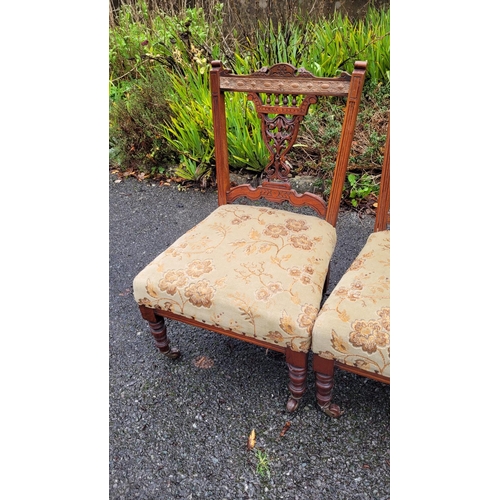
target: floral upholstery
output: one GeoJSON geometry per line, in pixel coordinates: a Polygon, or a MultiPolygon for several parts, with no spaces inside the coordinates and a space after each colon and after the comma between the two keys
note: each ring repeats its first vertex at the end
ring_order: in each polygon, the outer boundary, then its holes
{"type": "Polygon", "coordinates": [[[335,360],[374,373],[390,377],[390,230],[371,233],[364,247],[337,285],[321,309],[313,328],[312,351],[322,357],[335,360]]]}
{"type": "Polygon", "coordinates": [[[336,229],[318,217],[292,213],[288,211],[236,204],[220,206],[204,220],[181,237],[137,275],[133,284],[135,300],[141,305],[167,311],[208,324],[298,351],[306,352],[310,349],[312,328],[320,306],[325,279],[336,241],[336,229]]]}

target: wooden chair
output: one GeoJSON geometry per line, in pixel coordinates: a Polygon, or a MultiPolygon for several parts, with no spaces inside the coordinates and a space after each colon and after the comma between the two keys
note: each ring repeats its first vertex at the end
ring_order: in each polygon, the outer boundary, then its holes
{"type": "Polygon", "coordinates": [[[350,267],[342,277],[320,310],[312,331],[313,370],[316,376],[316,398],[321,409],[329,416],[339,417],[342,413],[338,405],[331,402],[334,382],[334,367],[340,368],[385,383],[390,384],[390,241],[389,218],[390,192],[390,132],[388,127],[387,137],[374,231],[368,238],[365,245],[350,267]]]}
{"type": "Polygon", "coordinates": [[[182,236],[137,275],[133,282],[134,296],[155,340],[157,348],[168,357],[175,359],[181,354],[171,347],[167,335],[164,317],[213,331],[283,353],[288,366],[290,398],[287,403],[287,411],[295,410],[306,388],[307,361],[311,343],[312,326],[318,312],[336,240],[336,223],[366,70],[366,62],[356,62],[352,76],[345,73],[336,78],[317,78],[304,69],[297,69],[288,64],[277,64],[248,75],[236,75],[225,69],[219,61],[213,61],[210,77],[215,144],[215,153],[218,206],[208,217],[182,236]],[[346,98],[345,114],[328,204],[318,195],[311,193],[298,194],[289,184],[290,167],[287,156],[297,137],[300,123],[318,96],[338,96],[346,98]],[[244,92],[253,104],[262,124],[262,136],[270,155],[261,184],[255,188],[248,184],[232,186],[229,177],[226,101],[236,92],[244,92]],[[280,203],[288,202],[289,209],[267,207],[269,202],[280,203]],[[302,215],[303,207],[313,207],[312,215],[302,215]],[[246,198],[246,203],[234,203],[238,198],[246,198]]]}

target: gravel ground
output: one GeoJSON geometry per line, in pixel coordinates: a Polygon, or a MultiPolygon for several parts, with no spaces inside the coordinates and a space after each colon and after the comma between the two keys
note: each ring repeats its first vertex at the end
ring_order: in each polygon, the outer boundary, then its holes
{"type": "MultiPolygon", "coordinates": [[[[203,498],[226,499],[389,499],[390,397],[389,386],[340,370],[336,372],[334,400],[346,412],[339,420],[332,420],[321,413],[315,404],[313,373],[309,371],[308,390],[295,414],[286,413],[288,375],[283,355],[180,323],[167,322],[171,342],[184,354],[179,360],[169,360],[158,352],[132,295],[132,281],[135,275],[158,254],[216,207],[216,192],[182,191],[175,188],[127,179],[120,182],[110,174],[109,187],[110,277],[109,401],[109,499],[188,499],[203,498]],[[213,360],[213,367],[203,369],[195,364],[201,355],[213,360]],[[247,450],[246,443],[252,428],[256,433],[256,448],[252,451],[247,450]],[[291,424],[284,436],[279,436],[287,421],[291,424]],[[259,455],[265,466],[258,472],[259,455]]],[[[332,262],[330,291],[361,248],[373,227],[374,217],[359,218],[355,213],[340,213],[338,227],[338,242],[332,262]]]]}

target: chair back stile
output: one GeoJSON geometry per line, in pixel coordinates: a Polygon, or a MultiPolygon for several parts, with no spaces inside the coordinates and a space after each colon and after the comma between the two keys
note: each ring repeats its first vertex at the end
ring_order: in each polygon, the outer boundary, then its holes
{"type": "Polygon", "coordinates": [[[364,246],[347,271],[343,275],[322,307],[314,323],[312,335],[313,368],[316,380],[316,397],[318,405],[328,416],[337,418],[343,413],[338,405],[332,402],[335,369],[338,368],[385,383],[390,384],[390,199],[390,122],[387,131],[379,194],[374,227],[364,246]],[[348,298],[348,292],[357,291],[348,298]]]}
{"type": "Polygon", "coordinates": [[[390,208],[390,124],[389,122],[387,133],[384,156],[378,201],[374,231],[382,231],[388,229],[390,218],[389,212],[390,208]]]}
{"type": "Polygon", "coordinates": [[[226,130],[225,95],[220,89],[220,73],[223,65],[218,61],[212,61],[212,69],[210,73],[210,82],[212,105],[212,112],[214,131],[215,161],[216,163],[216,179],[218,194],[218,206],[227,204],[227,195],[230,187],[228,154],[228,147],[226,130]]]}
{"type": "Polygon", "coordinates": [[[342,196],[343,188],[348,166],[351,146],[353,140],[358,112],[365,78],[366,66],[366,62],[356,62],[351,78],[351,84],[349,90],[342,129],[341,137],[339,143],[337,159],[333,175],[332,185],[327,207],[326,220],[335,227],[336,225],[342,196]]]}

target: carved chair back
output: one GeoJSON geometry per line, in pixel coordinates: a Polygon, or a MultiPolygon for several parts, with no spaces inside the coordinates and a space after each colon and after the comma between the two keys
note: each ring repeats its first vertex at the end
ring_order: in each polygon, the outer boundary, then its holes
{"type": "Polygon", "coordinates": [[[366,61],[356,62],[352,75],[344,73],[334,78],[319,78],[304,69],[296,69],[293,65],[282,63],[264,68],[250,75],[237,75],[223,68],[221,61],[213,61],[210,78],[215,145],[215,155],[219,205],[231,203],[242,196],[254,201],[262,198],[277,203],[288,202],[294,206],[309,206],[332,225],[336,225],[362,91],[365,77],[366,61]],[[311,104],[316,103],[319,96],[347,97],[344,119],[328,203],[319,195],[310,192],[299,194],[289,184],[291,166],[287,157],[297,138],[300,125],[311,104]],[[269,160],[263,171],[262,182],[257,188],[245,183],[232,188],[229,177],[228,149],[225,97],[226,92],[243,92],[254,105],[261,122],[262,137],[269,152],[269,160]]]}

